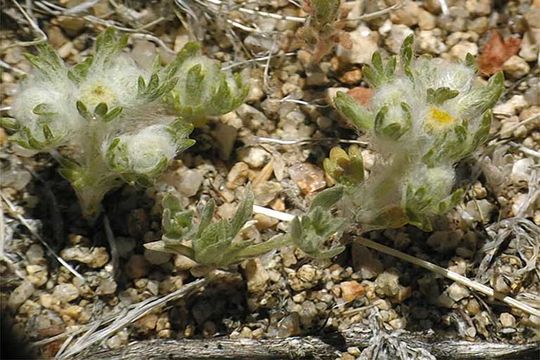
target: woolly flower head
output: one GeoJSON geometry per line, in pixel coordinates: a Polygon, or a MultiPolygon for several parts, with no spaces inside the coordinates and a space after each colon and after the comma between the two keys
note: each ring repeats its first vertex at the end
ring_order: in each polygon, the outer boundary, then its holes
{"type": "Polygon", "coordinates": [[[35,68],[35,72],[22,82],[12,104],[11,113],[16,120],[10,127],[18,133],[12,139],[24,147],[39,150],[49,150],[61,145],[65,145],[69,140],[69,136],[78,131],[83,120],[76,111],[73,95],[76,90],[75,86],[68,76],[68,72],[59,56],[46,45],[38,45],[40,56],[27,54],[27,58],[35,68]]]}
{"type": "Polygon", "coordinates": [[[166,100],[177,81],[175,64],[161,68],[157,62],[152,72],[139,68],[133,60],[122,52],[127,45],[127,36],[118,36],[113,28],[109,28],[97,37],[94,54],[73,67],[67,67],[55,51],[47,44],[38,45],[38,55],[27,55],[36,70],[23,84],[14,100],[12,113],[15,118],[1,118],[1,125],[9,127],[15,133],[12,138],[25,147],[39,151],[50,151],[60,146],[67,146],[69,151],[61,151],[56,157],[60,163],[60,173],[71,182],[77,194],[84,215],[91,219],[98,214],[100,201],[108,191],[118,186],[124,181],[146,185],[150,185],[176,154],[192,145],[194,141],[187,139],[193,127],[181,120],[166,100]]]}
{"type": "Polygon", "coordinates": [[[374,89],[373,101],[369,107],[363,107],[346,94],[339,92],[335,102],[339,111],[360,129],[371,133],[376,143],[384,145],[379,146],[382,152],[390,152],[403,148],[414,149],[418,154],[432,160],[446,160],[451,163],[457,161],[471,152],[486,139],[491,119],[490,109],[498,99],[503,90],[503,78],[501,73],[494,75],[485,86],[479,86],[474,83],[475,73],[470,57],[466,64],[452,63],[442,59],[414,58],[412,50],[413,39],[411,35],[404,42],[397,67],[397,57],[392,57],[385,63],[378,52],[373,55],[372,64],[364,68],[365,78],[374,89]]]}
{"type": "Polygon", "coordinates": [[[172,104],[181,116],[191,121],[196,121],[207,116],[215,116],[224,114],[233,110],[241,104],[247,95],[248,88],[244,83],[240,75],[221,70],[219,62],[209,59],[201,54],[200,45],[193,43],[188,43],[179,54],[174,64],[178,80],[172,92],[172,104]]]}
{"type": "Polygon", "coordinates": [[[109,164],[113,169],[117,169],[124,173],[128,172],[138,174],[148,174],[154,172],[173,158],[177,150],[177,145],[171,134],[167,131],[167,127],[162,125],[154,125],[141,130],[134,134],[123,134],[103,144],[103,153],[107,154],[109,164]]]}
{"type": "Polygon", "coordinates": [[[78,131],[83,121],[73,105],[74,101],[72,95],[75,89],[69,81],[64,82],[58,81],[58,84],[48,84],[31,78],[25,81],[19,89],[19,94],[15,97],[11,112],[14,117],[18,120],[19,132],[15,138],[18,143],[25,147],[41,147],[45,149],[51,149],[64,144],[68,141],[70,135],[78,131]]]}
{"type": "Polygon", "coordinates": [[[370,106],[363,106],[350,96],[340,92],[334,100],[338,111],[361,131],[367,132],[380,155],[368,178],[364,182],[361,155],[333,150],[324,163],[326,172],[337,182],[346,186],[346,195],[340,204],[343,213],[349,213],[366,229],[378,229],[412,224],[426,230],[431,228],[430,218],[438,214],[443,214],[460,201],[463,191],[453,190],[455,174],[453,165],[472,152],[487,139],[491,121],[491,108],[496,102],[504,89],[502,73],[496,74],[483,86],[476,84],[473,60],[468,56],[466,63],[452,63],[441,59],[415,58],[412,50],[413,36],[404,41],[399,58],[391,57],[385,62],[378,52],[373,55],[371,64],[363,68],[364,77],[373,89],[374,93],[370,106]]]}
{"type": "Polygon", "coordinates": [[[93,109],[101,103],[105,103],[109,106],[131,106],[136,105],[139,99],[138,94],[138,77],[148,78],[148,74],[138,67],[132,59],[127,56],[123,55],[113,58],[105,64],[97,60],[96,65],[91,67],[85,79],[81,82],[78,97],[89,109],[93,109]]]}

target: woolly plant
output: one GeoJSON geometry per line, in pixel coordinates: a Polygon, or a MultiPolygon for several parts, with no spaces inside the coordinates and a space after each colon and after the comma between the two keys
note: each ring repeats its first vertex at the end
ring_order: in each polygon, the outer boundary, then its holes
{"type": "Polygon", "coordinates": [[[324,250],[323,245],[327,239],[342,229],[343,222],[335,221],[330,214],[330,208],[342,196],[342,189],[336,187],[322,192],[315,197],[308,212],[300,218],[296,217],[291,224],[289,234],[278,236],[264,242],[256,243],[242,239],[239,235],[250,219],[253,211],[254,196],[249,187],[245,193],[244,198],[239,204],[235,215],[229,220],[212,221],[215,207],[215,201],[211,200],[204,204],[196,222],[193,212],[182,207],[179,199],[173,194],[167,194],[162,201],[163,211],[162,225],[163,235],[162,240],[145,244],[146,248],[156,251],[184,255],[202,265],[213,267],[223,267],[240,262],[245,259],[262,255],[272,250],[289,245],[296,246],[310,256],[318,258],[331,257],[342,251],[343,247],[324,250]]]}
{"type": "Polygon", "coordinates": [[[110,28],[97,37],[94,54],[73,67],[67,67],[55,51],[47,44],[39,45],[37,55],[26,55],[34,68],[33,74],[23,81],[14,100],[11,111],[13,118],[3,118],[1,125],[15,132],[11,139],[26,148],[42,152],[52,152],[60,163],[60,172],[72,185],[77,193],[84,216],[91,219],[99,213],[101,201],[107,192],[123,183],[149,185],[160,175],[174,156],[194,144],[188,137],[193,127],[192,121],[194,116],[200,117],[225,113],[233,109],[243,101],[246,91],[239,76],[221,72],[218,64],[198,53],[196,44],[188,43],[172,63],[162,68],[157,59],[152,70],[142,68],[122,50],[127,46],[127,36],[119,36],[110,28]]]}
{"type": "Polygon", "coordinates": [[[400,227],[409,223],[425,230],[431,230],[431,220],[434,216],[445,213],[460,201],[463,193],[463,189],[455,189],[455,164],[476,150],[488,137],[492,115],[490,110],[497,101],[504,90],[503,75],[499,73],[490,78],[485,85],[476,82],[474,62],[470,55],[464,63],[454,63],[443,60],[424,57],[416,58],[413,53],[413,37],[409,36],[404,42],[399,58],[391,57],[385,62],[377,51],[373,56],[372,63],[363,69],[364,77],[375,92],[369,106],[363,106],[350,96],[341,92],[335,99],[337,110],[359,130],[366,133],[378,155],[378,160],[366,181],[360,151],[351,147],[348,153],[339,148],[332,149],[329,158],[324,161],[324,168],[329,175],[344,186],[344,195],[338,206],[346,216],[366,230],[400,227]]]}

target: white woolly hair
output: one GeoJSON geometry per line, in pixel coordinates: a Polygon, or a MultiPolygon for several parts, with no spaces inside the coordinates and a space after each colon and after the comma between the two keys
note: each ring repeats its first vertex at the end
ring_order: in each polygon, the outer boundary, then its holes
{"type": "Polygon", "coordinates": [[[430,195],[443,199],[449,195],[455,180],[455,173],[453,167],[450,165],[443,164],[439,166],[430,168],[419,162],[417,166],[410,171],[410,183],[413,187],[424,186],[428,186],[430,190],[430,195]]]}
{"type": "Polygon", "coordinates": [[[424,93],[429,88],[435,89],[445,87],[459,91],[461,97],[471,90],[473,82],[475,78],[475,71],[463,64],[448,61],[440,58],[434,59],[418,58],[413,65],[413,69],[415,81],[423,86],[424,93]]]}
{"type": "Polygon", "coordinates": [[[111,61],[104,64],[99,61],[92,65],[86,78],[80,85],[78,97],[91,111],[100,103],[104,102],[111,108],[117,106],[122,106],[129,107],[137,104],[138,84],[138,79],[141,75],[148,82],[149,73],[137,66],[134,60],[123,54],[121,54],[111,61]]]}
{"type": "Polygon", "coordinates": [[[55,114],[47,118],[47,124],[55,136],[64,136],[70,133],[78,131],[83,122],[75,107],[75,102],[73,96],[76,91],[74,84],[66,77],[59,75],[55,82],[41,80],[35,77],[31,77],[22,83],[12,105],[11,113],[23,127],[27,127],[35,138],[39,140],[44,140],[44,136],[40,122],[44,118],[32,112],[36,106],[40,104],[44,104],[55,114]]]}
{"type": "MultiPolygon", "coordinates": [[[[144,174],[151,172],[158,165],[162,158],[169,160],[173,159],[177,150],[177,145],[171,134],[167,133],[166,126],[160,125],[154,125],[145,128],[138,132],[133,134],[125,134],[118,137],[123,148],[121,151],[125,150],[125,156],[116,157],[122,159],[126,159],[127,163],[117,164],[126,168],[135,173],[144,174]]],[[[105,142],[102,147],[102,151],[105,155],[106,150],[109,146],[109,142],[105,142]]]]}

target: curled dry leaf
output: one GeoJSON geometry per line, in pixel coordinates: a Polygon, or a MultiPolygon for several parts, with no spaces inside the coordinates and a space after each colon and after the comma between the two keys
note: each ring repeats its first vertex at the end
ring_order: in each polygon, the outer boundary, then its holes
{"type": "Polygon", "coordinates": [[[485,75],[492,75],[501,70],[504,62],[514,55],[517,54],[520,48],[521,40],[518,38],[510,37],[504,40],[497,30],[492,30],[489,40],[485,45],[481,54],[478,60],[479,71],[485,75]]]}

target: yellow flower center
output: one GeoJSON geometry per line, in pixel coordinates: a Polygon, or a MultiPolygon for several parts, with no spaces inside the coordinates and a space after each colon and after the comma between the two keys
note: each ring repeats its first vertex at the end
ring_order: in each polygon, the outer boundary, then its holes
{"type": "Polygon", "coordinates": [[[429,111],[426,121],[426,126],[432,129],[442,129],[446,128],[454,123],[456,119],[446,111],[439,109],[441,108],[432,107],[429,111]]]}
{"type": "Polygon", "coordinates": [[[113,90],[106,86],[100,83],[95,83],[82,90],[82,94],[81,100],[84,104],[88,106],[89,110],[93,110],[98,104],[103,103],[110,105],[116,101],[116,95],[113,90]]]}

